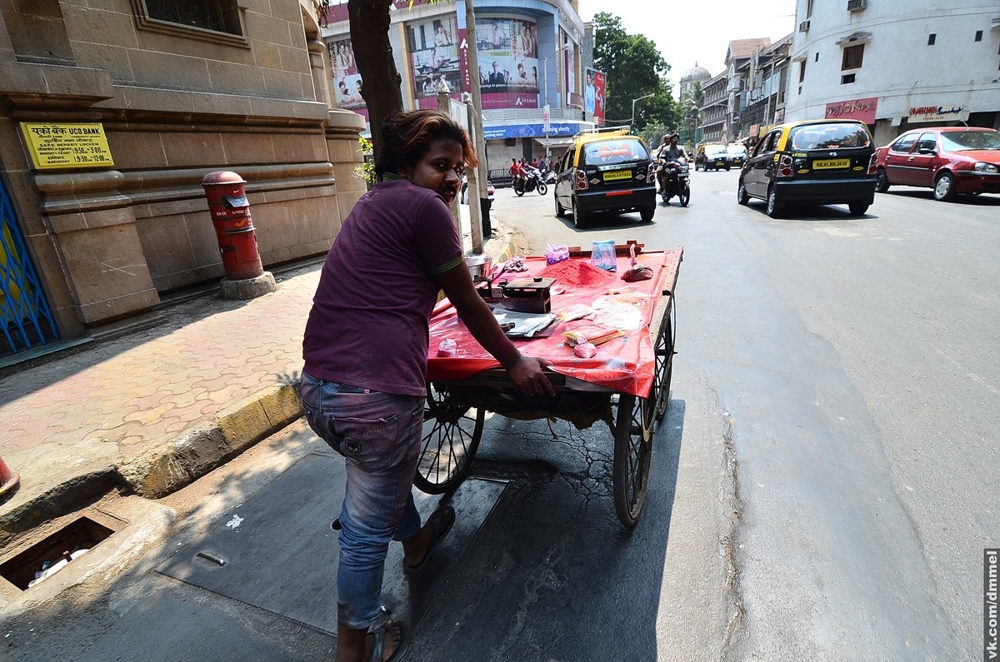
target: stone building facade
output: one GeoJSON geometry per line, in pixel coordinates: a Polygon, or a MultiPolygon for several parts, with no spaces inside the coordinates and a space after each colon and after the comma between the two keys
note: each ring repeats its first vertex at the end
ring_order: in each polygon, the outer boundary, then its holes
{"type": "Polygon", "coordinates": [[[102,325],[155,308],[163,293],[223,277],[224,272],[201,181],[212,170],[234,170],[244,178],[264,267],[324,253],[331,245],[343,219],[366,187],[353,171],[361,159],[356,143],[365,121],[356,113],[331,107],[330,64],[311,0],[223,0],[162,2],[158,0],[13,0],[0,4],[0,223],[0,259],[5,281],[0,287],[7,345],[0,337],[0,356],[37,347],[40,341],[83,337],[102,325]],[[102,128],[113,165],[44,168],[33,159],[24,125],[82,125],[102,128]]]}

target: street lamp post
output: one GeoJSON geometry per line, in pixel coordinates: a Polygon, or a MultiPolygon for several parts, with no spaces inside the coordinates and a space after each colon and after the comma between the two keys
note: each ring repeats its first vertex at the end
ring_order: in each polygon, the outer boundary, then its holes
{"type": "Polygon", "coordinates": [[[630,124],[630,128],[634,128],[635,106],[636,102],[642,100],[655,96],[655,93],[651,93],[646,95],[632,100],[632,107],[630,124]]]}
{"type": "MultiPolygon", "coordinates": [[[[567,42],[558,47],[550,54],[542,59],[543,64],[542,68],[543,78],[543,107],[546,114],[550,113],[547,97],[547,63],[549,59],[569,46],[567,42]]],[[[549,133],[549,121],[544,121],[546,142],[546,164],[550,158],[549,133]]]]}

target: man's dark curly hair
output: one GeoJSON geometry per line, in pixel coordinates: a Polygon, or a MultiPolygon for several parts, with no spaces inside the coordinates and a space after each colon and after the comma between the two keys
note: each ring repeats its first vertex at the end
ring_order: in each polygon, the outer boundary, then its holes
{"type": "Polygon", "coordinates": [[[385,173],[398,174],[400,166],[411,166],[418,162],[429,150],[432,142],[439,139],[455,140],[462,148],[466,167],[476,167],[479,161],[467,132],[459,123],[445,113],[435,110],[418,110],[414,111],[394,113],[383,122],[383,146],[378,160],[375,165],[377,179],[381,181],[385,173]]]}

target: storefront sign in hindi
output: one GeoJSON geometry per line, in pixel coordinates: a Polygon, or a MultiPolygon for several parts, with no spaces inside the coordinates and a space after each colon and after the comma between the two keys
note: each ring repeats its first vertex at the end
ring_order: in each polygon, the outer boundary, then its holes
{"type": "Polygon", "coordinates": [[[864,98],[861,99],[842,101],[826,104],[825,119],[850,119],[859,120],[867,124],[874,124],[876,119],[877,102],[878,98],[864,98]]]}
{"type": "Polygon", "coordinates": [[[60,124],[50,123],[31,123],[23,122],[20,126],[30,152],[31,159],[36,169],[108,167],[114,164],[103,126],[98,123],[60,124]]]}

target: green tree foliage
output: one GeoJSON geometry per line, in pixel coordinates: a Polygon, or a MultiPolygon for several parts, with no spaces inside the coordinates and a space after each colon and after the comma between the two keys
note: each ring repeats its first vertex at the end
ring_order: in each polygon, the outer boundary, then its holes
{"type": "Polygon", "coordinates": [[[653,97],[635,102],[635,124],[640,130],[650,124],[680,128],[682,115],[679,105],[672,95],[671,86],[667,77],[670,67],[663,58],[655,44],[643,35],[629,35],[622,26],[620,17],[602,11],[594,16],[594,67],[606,74],[605,104],[607,125],[628,124],[632,114],[632,101],[651,93],[653,97]]]}

